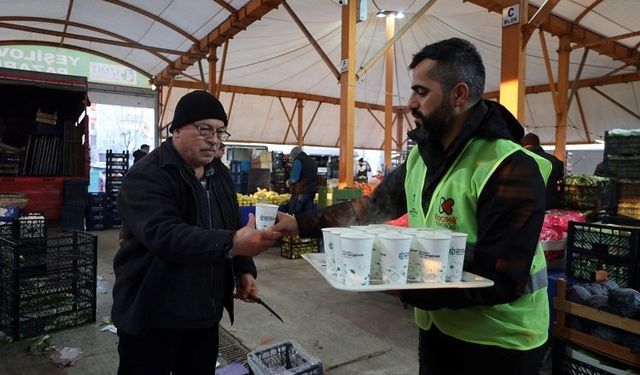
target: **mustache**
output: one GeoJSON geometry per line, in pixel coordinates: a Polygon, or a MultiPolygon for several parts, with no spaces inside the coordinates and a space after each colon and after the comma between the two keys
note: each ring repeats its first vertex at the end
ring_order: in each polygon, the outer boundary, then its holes
{"type": "Polygon", "coordinates": [[[411,115],[415,118],[420,120],[424,120],[425,118],[424,114],[421,111],[417,109],[413,109],[412,111],[411,109],[411,115]]]}

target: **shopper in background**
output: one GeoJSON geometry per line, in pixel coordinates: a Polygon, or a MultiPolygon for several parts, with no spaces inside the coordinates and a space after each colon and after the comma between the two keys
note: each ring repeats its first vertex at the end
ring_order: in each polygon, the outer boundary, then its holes
{"type": "Polygon", "coordinates": [[[227,116],[220,102],[206,91],[194,91],[183,96],[177,104],[170,129],[172,136],[142,160],[125,176],[118,198],[118,206],[122,221],[123,240],[114,260],[115,282],[113,289],[112,319],[118,330],[119,375],[132,374],[214,374],[218,351],[218,325],[225,307],[233,324],[233,293],[235,285],[235,297],[248,302],[256,295],[256,268],[251,258],[274,245],[281,233],[255,230],[255,217],[250,214],[248,224],[243,228],[233,183],[214,153],[217,144],[226,139],[227,116]]]}
{"type": "Polygon", "coordinates": [[[133,164],[137,163],[140,159],[148,154],[150,149],[150,146],[146,144],[142,144],[138,150],[134,151],[132,155],[134,159],[133,164]]]}
{"type": "Polygon", "coordinates": [[[358,167],[356,177],[357,180],[361,180],[365,182],[368,181],[368,173],[371,172],[371,168],[368,162],[366,161],[362,158],[361,157],[358,161],[358,167]]]}
{"type": "Polygon", "coordinates": [[[294,214],[306,211],[312,209],[315,195],[318,191],[318,164],[315,160],[305,153],[301,147],[295,147],[291,150],[290,155],[294,160],[292,170],[289,178],[286,182],[287,187],[289,187],[291,194],[288,209],[289,214],[294,214]]]}
{"type": "Polygon", "coordinates": [[[523,137],[522,144],[526,149],[544,158],[551,162],[552,168],[546,187],[546,202],[545,207],[547,210],[557,208],[560,206],[560,185],[564,177],[564,163],[555,156],[544,151],[540,144],[540,139],[535,133],[528,133],[523,137]]]}
{"type": "Polygon", "coordinates": [[[299,233],[303,237],[321,237],[321,227],[359,225],[384,222],[408,214],[409,227],[440,227],[468,234],[465,270],[493,280],[493,287],[472,289],[449,288],[398,291],[402,301],[415,307],[415,317],[419,330],[420,374],[539,374],[549,327],[546,264],[538,239],[544,216],[544,185],[551,168],[548,161],[526,150],[518,143],[523,137],[522,127],[506,108],[495,102],[482,99],[486,71],[477,50],[469,41],[453,38],[426,46],[415,55],[410,65],[412,71],[412,92],[408,104],[417,126],[407,134],[416,143],[406,161],[387,176],[370,196],[328,207],[318,212],[283,218],[273,229],[288,235],[299,233]]]}

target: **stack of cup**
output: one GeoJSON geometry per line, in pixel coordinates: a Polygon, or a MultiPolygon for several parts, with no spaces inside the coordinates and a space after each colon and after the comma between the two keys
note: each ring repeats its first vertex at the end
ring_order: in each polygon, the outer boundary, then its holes
{"type": "Polygon", "coordinates": [[[335,274],[338,281],[342,283],[344,280],[345,275],[344,270],[345,270],[343,252],[341,239],[340,237],[342,233],[355,232],[355,231],[349,228],[341,227],[329,227],[330,239],[330,243],[333,247],[333,263],[335,266],[335,274]]]}

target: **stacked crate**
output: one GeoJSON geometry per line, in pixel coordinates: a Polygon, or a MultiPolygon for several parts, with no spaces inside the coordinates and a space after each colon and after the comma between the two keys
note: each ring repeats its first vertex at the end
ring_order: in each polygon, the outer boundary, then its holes
{"type": "Polygon", "coordinates": [[[107,203],[105,214],[111,227],[117,228],[121,226],[121,221],[117,206],[117,200],[120,188],[122,184],[125,175],[129,167],[129,154],[127,150],[121,153],[113,153],[112,150],[107,150],[106,155],[106,179],[105,188],[107,203]]]}
{"type": "Polygon", "coordinates": [[[16,176],[20,173],[22,166],[22,153],[6,151],[4,151],[0,147],[0,175],[9,176],[16,176]]]}
{"type": "Polygon", "coordinates": [[[247,194],[248,174],[251,167],[251,160],[232,160],[230,163],[230,174],[234,183],[235,187],[237,193],[243,194],[247,194]]]}
{"type": "MultiPolygon", "coordinates": [[[[16,239],[10,240],[0,238],[0,323],[0,330],[14,339],[30,337],[57,330],[95,321],[96,311],[96,259],[97,238],[87,233],[71,231],[58,238],[33,240],[16,239]]],[[[38,233],[28,229],[31,234],[38,233]]]]}
{"type": "Polygon", "coordinates": [[[616,212],[620,215],[640,219],[640,135],[622,135],[610,132],[605,132],[605,149],[604,153],[605,169],[607,174],[616,179],[618,208],[616,212]]]}
{"type": "Polygon", "coordinates": [[[301,255],[307,253],[315,253],[319,252],[319,243],[317,239],[313,238],[303,238],[297,235],[293,236],[282,236],[281,256],[286,258],[293,259],[297,259],[301,258],[301,255]]]}
{"type": "Polygon", "coordinates": [[[86,179],[65,179],[63,182],[63,205],[61,215],[61,226],[63,230],[84,230],[84,222],[87,192],[88,188],[86,179]]]}
{"type": "Polygon", "coordinates": [[[286,175],[284,159],[284,154],[281,152],[272,152],[271,163],[270,186],[270,190],[276,192],[280,194],[287,193],[288,189],[286,186],[286,175]]]}
{"type": "Polygon", "coordinates": [[[85,213],[86,225],[86,230],[91,231],[107,229],[111,228],[110,215],[110,211],[108,208],[108,202],[106,193],[98,192],[100,193],[88,193],[87,198],[87,205],[85,213]]]}

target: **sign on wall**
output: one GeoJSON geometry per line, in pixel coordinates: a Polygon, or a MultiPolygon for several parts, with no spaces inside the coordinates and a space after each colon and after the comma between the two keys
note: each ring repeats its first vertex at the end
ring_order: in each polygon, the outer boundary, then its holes
{"type": "Polygon", "coordinates": [[[502,26],[505,27],[519,23],[520,8],[520,4],[515,4],[511,6],[504,8],[502,12],[502,26]]]}
{"type": "Polygon", "coordinates": [[[86,77],[89,82],[103,83],[149,88],[150,84],[145,76],[130,68],[101,57],[78,51],[68,49],[45,46],[34,46],[10,45],[8,46],[0,46],[0,67],[31,71],[45,72],[86,77]]]}

